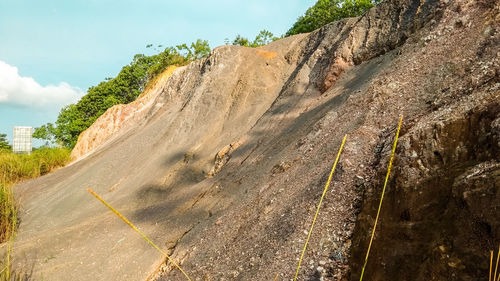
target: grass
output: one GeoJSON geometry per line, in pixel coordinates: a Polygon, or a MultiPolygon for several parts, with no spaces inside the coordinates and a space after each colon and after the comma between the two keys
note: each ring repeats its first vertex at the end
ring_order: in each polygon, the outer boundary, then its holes
{"type": "Polygon", "coordinates": [[[34,151],[31,155],[23,154],[15,154],[9,151],[0,151],[0,182],[9,185],[17,183],[23,180],[39,177],[65,165],[70,159],[70,150],[65,148],[43,148],[34,151]]]}
{"type": "Polygon", "coordinates": [[[24,274],[21,272],[17,272],[12,270],[11,263],[11,256],[12,248],[11,250],[12,244],[10,240],[7,244],[7,251],[6,251],[4,260],[0,263],[1,267],[0,268],[0,281],[27,281],[32,280],[31,278],[31,274],[24,274]]]}
{"type": "Polygon", "coordinates": [[[494,252],[492,249],[490,252],[490,264],[489,277],[489,281],[500,281],[500,273],[497,278],[497,274],[500,257],[500,244],[498,249],[496,263],[495,267],[494,272],[493,271],[493,263],[494,252]],[[492,272],[493,272],[493,278],[492,277],[492,272]]]}
{"type": "Polygon", "coordinates": [[[8,185],[4,183],[0,183],[0,242],[4,242],[8,240],[15,232],[17,224],[17,210],[15,202],[13,193],[11,189],[8,185]]]}
{"type": "Polygon", "coordinates": [[[70,158],[70,150],[65,148],[44,148],[33,151],[32,155],[22,154],[15,154],[7,150],[0,150],[0,243],[7,242],[7,250],[3,259],[0,263],[0,281],[13,281],[30,280],[29,276],[13,272],[11,266],[11,243],[14,237],[18,223],[17,214],[17,208],[12,187],[15,184],[25,180],[38,177],[51,172],[63,166],[69,162],[70,158]]]}
{"type": "Polygon", "coordinates": [[[16,154],[6,150],[0,150],[0,243],[7,241],[10,237],[14,235],[17,224],[17,210],[11,186],[24,180],[35,178],[53,171],[69,162],[70,158],[70,150],[65,148],[42,148],[34,151],[31,155],[23,154],[16,154]]]}

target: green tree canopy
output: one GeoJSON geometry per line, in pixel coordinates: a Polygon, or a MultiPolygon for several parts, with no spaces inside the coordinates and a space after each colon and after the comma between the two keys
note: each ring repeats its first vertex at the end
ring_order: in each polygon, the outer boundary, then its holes
{"type": "Polygon", "coordinates": [[[0,151],[3,150],[10,150],[11,148],[11,147],[8,141],[7,140],[7,135],[5,134],[0,134],[0,151]]]}
{"type": "Polygon", "coordinates": [[[327,24],[344,18],[360,16],[361,15],[377,3],[381,2],[381,0],[318,0],[313,6],[309,8],[303,16],[299,17],[292,27],[287,31],[286,36],[289,36],[297,34],[310,32],[327,24]]]}
{"type": "MultiPolygon", "coordinates": [[[[74,147],[81,132],[87,129],[99,117],[109,108],[117,104],[126,104],[132,102],[143,92],[146,87],[147,83],[164,70],[171,65],[184,65],[192,61],[208,55],[210,51],[208,42],[200,39],[190,45],[184,44],[173,47],[168,47],[158,54],[150,56],[146,56],[142,54],[135,55],[131,63],[123,67],[119,73],[115,78],[107,78],[96,86],[90,87],[87,92],[77,103],[64,107],[61,111],[54,125],[50,123],[34,129],[34,138],[46,140],[48,142],[56,142],[67,147],[74,147]]],[[[145,47],[150,48],[153,44],[149,44],[145,47]]],[[[162,46],[158,44],[158,49],[162,46]]]]}
{"type": "Polygon", "coordinates": [[[246,38],[241,36],[238,34],[234,40],[233,39],[232,45],[236,45],[248,47],[257,47],[266,45],[274,41],[279,39],[279,37],[274,36],[270,31],[266,30],[261,30],[254,40],[252,41],[246,38]]]}
{"type": "Polygon", "coordinates": [[[57,142],[56,137],[56,129],[52,123],[47,123],[47,124],[40,126],[42,127],[35,128],[32,137],[38,139],[44,140],[47,142],[44,144],[48,146],[57,142]]]}

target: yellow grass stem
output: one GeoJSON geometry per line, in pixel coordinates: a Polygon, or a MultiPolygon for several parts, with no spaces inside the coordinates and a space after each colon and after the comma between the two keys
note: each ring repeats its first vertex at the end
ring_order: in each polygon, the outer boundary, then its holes
{"type": "Polygon", "coordinates": [[[489,277],[489,281],[491,281],[492,273],[493,256],[493,252],[494,251],[490,250],[490,264],[489,277]]]}
{"type": "Polygon", "coordinates": [[[11,256],[12,248],[11,241],[9,241],[7,247],[7,255],[6,260],[7,258],[6,265],[6,275],[5,273],[6,280],[10,280],[11,278],[11,269],[12,271],[11,264],[11,256]]]}
{"type": "Polygon", "coordinates": [[[155,244],[143,233],[136,227],[126,218],[103,199],[92,190],[93,189],[88,188],[87,191],[95,197],[111,210],[113,212],[126,223],[134,230],[145,240],[152,246],[167,258],[174,266],[178,268],[185,277],[190,281],[192,281],[191,280],[184,270],[165,252],[155,244]]]}
{"type": "Polygon", "coordinates": [[[390,175],[390,171],[391,169],[394,157],[398,139],[401,126],[402,122],[403,116],[400,116],[400,118],[396,134],[394,141],[391,155],[385,180],[380,200],[376,217],[369,244],[365,258],[360,278],[360,281],[362,281],[364,273],[367,263],[373,240],[379,217],[382,204],[387,184],[390,175]]]}
{"type": "Polygon", "coordinates": [[[500,281],[499,279],[500,279],[500,277],[498,278],[496,278],[497,274],[498,267],[500,256],[500,245],[499,243],[499,248],[498,250],[496,264],[494,273],[493,278],[494,276],[494,281],[499,281],[500,281]]]}
{"type": "Polygon", "coordinates": [[[295,275],[294,280],[295,281],[296,281],[298,276],[301,264],[308,244],[311,235],[313,230],[314,225],[316,220],[323,200],[325,196],[332,179],[335,169],[340,157],[343,148],[347,137],[347,135],[345,135],[343,139],[336,158],[335,162],[333,166],[327,182],[320,200],[309,231],[304,247],[301,254],[295,275]]]}
{"type": "Polygon", "coordinates": [[[275,281],[277,281],[279,276],[279,274],[276,274],[276,276],[274,280],[275,281]]]}

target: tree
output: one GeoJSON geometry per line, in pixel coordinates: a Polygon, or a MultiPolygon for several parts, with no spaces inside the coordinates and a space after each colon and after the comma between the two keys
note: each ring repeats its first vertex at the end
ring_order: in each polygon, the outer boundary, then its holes
{"type": "Polygon", "coordinates": [[[187,44],[178,45],[176,46],[177,50],[183,57],[189,61],[199,59],[207,56],[210,52],[210,48],[208,42],[209,41],[198,39],[197,41],[192,43],[188,48],[187,44]]]}
{"type": "Polygon", "coordinates": [[[238,34],[234,40],[233,41],[232,45],[235,45],[249,47],[250,45],[250,41],[248,39],[243,37],[238,34]]]}
{"type": "Polygon", "coordinates": [[[3,150],[10,150],[11,148],[11,147],[7,140],[7,135],[5,134],[0,134],[0,151],[3,150]]]}
{"type": "Polygon", "coordinates": [[[50,145],[56,143],[56,129],[53,125],[52,123],[48,123],[45,125],[40,126],[42,127],[35,128],[33,134],[33,138],[38,139],[45,140],[45,145],[49,146],[50,145]]]}
{"type": "Polygon", "coordinates": [[[200,59],[209,55],[210,51],[210,48],[207,40],[203,40],[199,39],[197,41],[191,44],[192,56],[190,57],[187,58],[189,59],[200,59]]]}
{"type": "Polygon", "coordinates": [[[261,30],[259,33],[252,42],[248,39],[244,37],[243,37],[238,34],[234,40],[233,39],[232,45],[235,45],[249,47],[258,47],[266,45],[274,41],[279,39],[279,37],[275,37],[270,31],[266,30],[261,30]]]}
{"type": "Polygon", "coordinates": [[[253,42],[253,45],[257,46],[261,46],[266,45],[274,41],[279,39],[279,38],[274,36],[270,31],[266,30],[261,30],[259,34],[258,34],[253,42]]]}
{"type": "Polygon", "coordinates": [[[382,0],[318,0],[314,5],[307,10],[303,16],[299,17],[292,27],[287,31],[286,36],[289,36],[297,34],[310,32],[327,24],[344,18],[360,16],[373,6],[382,0]]]}
{"type": "MultiPolygon", "coordinates": [[[[85,130],[92,125],[95,120],[99,117],[109,108],[117,104],[126,104],[136,100],[146,87],[148,82],[153,79],[170,65],[184,65],[192,61],[208,55],[210,51],[208,41],[199,39],[190,45],[184,44],[173,47],[167,47],[161,52],[155,55],[147,56],[140,54],[135,55],[131,63],[123,67],[116,77],[112,78],[107,78],[102,82],[95,86],[89,88],[86,94],[75,104],[70,105],[62,109],[54,125],[50,123],[35,129],[34,137],[45,140],[52,143],[56,142],[67,147],[74,147],[80,134],[85,130]]],[[[152,44],[147,44],[147,48],[152,47],[152,44]]],[[[158,45],[159,49],[163,45],[158,45]]]]}

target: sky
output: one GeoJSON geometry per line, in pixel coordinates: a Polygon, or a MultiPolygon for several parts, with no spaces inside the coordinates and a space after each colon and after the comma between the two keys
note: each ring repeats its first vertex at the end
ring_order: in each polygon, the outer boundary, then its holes
{"type": "Polygon", "coordinates": [[[314,4],[314,0],[171,0],[43,0],[0,0],[0,133],[6,133],[11,143],[13,126],[28,126],[37,127],[46,123],[55,121],[61,108],[77,101],[92,86],[96,85],[107,77],[115,77],[123,66],[130,63],[134,55],[140,53],[150,55],[155,52],[147,44],[170,46],[192,42],[199,38],[208,40],[211,48],[224,44],[226,38],[232,40],[238,34],[253,39],[261,29],[266,29],[277,35],[283,35],[307,8],[314,4]]]}

